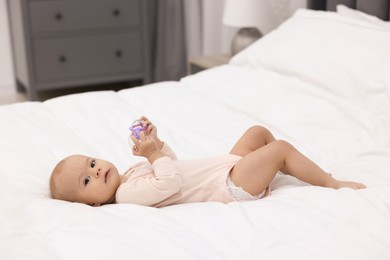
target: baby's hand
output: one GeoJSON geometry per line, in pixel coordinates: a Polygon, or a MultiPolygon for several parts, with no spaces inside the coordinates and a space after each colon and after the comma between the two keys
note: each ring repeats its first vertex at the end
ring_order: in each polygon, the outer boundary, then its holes
{"type": "Polygon", "coordinates": [[[146,130],[143,131],[147,134],[145,135],[151,135],[157,142],[158,148],[161,149],[162,149],[163,145],[163,143],[158,137],[157,131],[157,127],[147,118],[145,116],[141,116],[139,120],[141,120],[143,124],[144,127],[146,127],[146,130]]]}
{"type": "Polygon", "coordinates": [[[141,156],[146,158],[148,159],[150,163],[152,163],[157,159],[164,156],[165,155],[161,152],[155,139],[152,135],[147,135],[143,132],[141,132],[140,135],[140,140],[139,140],[134,136],[132,134],[131,138],[134,144],[132,150],[133,154],[137,156],[141,156]]]}

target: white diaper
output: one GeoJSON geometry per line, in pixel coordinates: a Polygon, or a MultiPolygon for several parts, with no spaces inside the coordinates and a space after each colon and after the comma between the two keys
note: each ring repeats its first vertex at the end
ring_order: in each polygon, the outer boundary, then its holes
{"type": "Polygon", "coordinates": [[[226,182],[229,193],[232,198],[236,201],[244,201],[257,200],[269,195],[270,191],[269,187],[266,188],[263,192],[256,196],[254,196],[247,192],[241,187],[236,186],[231,179],[230,175],[229,174],[226,182]]]}

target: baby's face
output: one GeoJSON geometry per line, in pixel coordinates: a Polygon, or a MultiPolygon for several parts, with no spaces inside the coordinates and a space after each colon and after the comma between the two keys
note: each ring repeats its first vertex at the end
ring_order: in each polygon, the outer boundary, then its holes
{"type": "Polygon", "coordinates": [[[116,191],[120,184],[121,178],[116,167],[110,162],[81,155],[74,155],[65,159],[65,162],[61,173],[58,177],[58,183],[66,194],[71,191],[74,197],[74,201],[91,205],[98,206],[107,203],[114,203],[116,191]]]}

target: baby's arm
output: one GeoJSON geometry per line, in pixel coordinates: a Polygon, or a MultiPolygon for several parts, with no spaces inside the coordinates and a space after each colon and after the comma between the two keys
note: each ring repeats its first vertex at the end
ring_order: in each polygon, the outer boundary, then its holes
{"type": "Polygon", "coordinates": [[[165,157],[156,160],[152,165],[154,176],[146,177],[142,176],[125,182],[126,183],[121,184],[116,194],[116,203],[128,203],[149,206],[154,206],[164,200],[176,194],[180,190],[181,184],[181,179],[177,169],[176,168],[171,159],[165,156],[165,157]]]}
{"type": "Polygon", "coordinates": [[[157,128],[149,119],[144,116],[143,116],[138,120],[141,120],[146,128],[145,132],[147,136],[148,135],[151,135],[156,140],[157,146],[164,154],[165,155],[169,157],[173,160],[177,160],[177,156],[169,146],[168,144],[160,140],[157,133],[157,128]]]}
{"type": "Polygon", "coordinates": [[[163,148],[161,150],[165,155],[166,156],[167,156],[173,160],[177,160],[177,157],[175,153],[174,152],[166,142],[163,143],[163,148]]]}
{"type": "Polygon", "coordinates": [[[157,142],[153,136],[149,135],[145,135],[145,133],[141,131],[140,136],[140,140],[139,140],[132,135],[131,137],[134,144],[133,148],[132,150],[134,155],[139,156],[146,157],[144,158],[148,159],[149,163],[152,164],[158,159],[164,157],[165,155],[159,148],[157,142]]]}

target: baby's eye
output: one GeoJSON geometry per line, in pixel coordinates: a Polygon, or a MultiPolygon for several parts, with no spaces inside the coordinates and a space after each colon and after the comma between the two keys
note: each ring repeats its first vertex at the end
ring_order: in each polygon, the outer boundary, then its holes
{"type": "Polygon", "coordinates": [[[90,176],[87,176],[84,180],[84,185],[87,186],[87,184],[88,184],[90,180],[90,176]]]}
{"type": "Polygon", "coordinates": [[[92,169],[93,168],[94,168],[96,164],[95,160],[92,160],[90,165],[92,169]]]}

